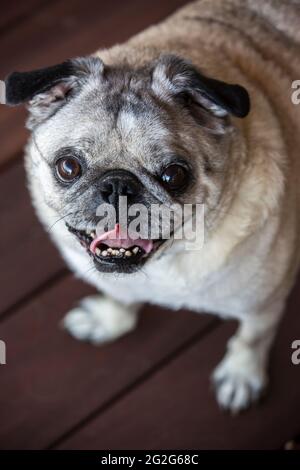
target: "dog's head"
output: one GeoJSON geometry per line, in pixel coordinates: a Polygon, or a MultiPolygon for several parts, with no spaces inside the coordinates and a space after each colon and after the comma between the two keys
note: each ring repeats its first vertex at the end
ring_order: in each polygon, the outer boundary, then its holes
{"type": "MultiPolygon", "coordinates": [[[[11,74],[6,81],[6,103],[13,105],[28,102],[29,112],[28,127],[32,132],[32,144],[35,148],[35,157],[31,169],[32,177],[37,180],[45,202],[64,220],[66,227],[83,245],[99,270],[109,272],[133,272],[159,252],[167,252],[166,236],[162,233],[162,217],[155,220],[151,208],[155,206],[169,208],[186,204],[205,204],[206,220],[211,220],[222,198],[229,168],[232,163],[230,156],[232,144],[236,137],[231,117],[245,117],[249,111],[249,96],[244,88],[204,76],[188,62],[173,55],[165,55],[137,69],[127,66],[106,66],[99,58],[93,57],[71,60],[55,66],[31,72],[11,74]],[[134,224],[138,238],[130,235],[121,228],[120,199],[127,211],[126,222],[134,224]],[[107,231],[96,228],[105,218],[107,231]]],[[[170,223],[171,239],[175,231],[174,216],[170,223]]]]}

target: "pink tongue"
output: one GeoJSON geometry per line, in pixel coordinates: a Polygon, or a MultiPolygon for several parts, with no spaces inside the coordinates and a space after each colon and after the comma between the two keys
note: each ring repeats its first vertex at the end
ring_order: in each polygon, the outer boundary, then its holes
{"type": "Polygon", "coordinates": [[[142,248],[146,253],[150,253],[153,247],[153,243],[152,240],[138,239],[134,240],[128,237],[122,237],[120,232],[120,228],[119,224],[116,224],[114,229],[108,232],[106,232],[99,236],[95,238],[92,242],[90,246],[90,251],[95,254],[96,249],[101,243],[105,243],[107,246],[112,247],[124,248],[127,249],[133,246],[138,246],[142,248]]]}

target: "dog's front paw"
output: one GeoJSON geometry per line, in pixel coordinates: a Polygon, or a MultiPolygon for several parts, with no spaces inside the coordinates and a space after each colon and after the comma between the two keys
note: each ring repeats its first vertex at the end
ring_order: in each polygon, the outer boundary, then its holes
{"type": "Polygon", "coordinates": [[[111,341],[133,330],[137,321],[137,309],[124,306],[110,298],[99,296],[91,296],[82,300],[79,306],[73,309],[64,317],[62,325],[71,335],[77,339],[90,342],[97,345],[111,341]]]}
{"type": "Polygon", "coordinates": [[[247,408],[260,398],[267,384],[267,380],[264,367],[260,365],[255,353],[249,349],[245,349],[238,354],[229,351],[225,357],[215,370],[212,377],[216,394],[217,401],[221,408],[228,410],[235,414],[247,408]]]}

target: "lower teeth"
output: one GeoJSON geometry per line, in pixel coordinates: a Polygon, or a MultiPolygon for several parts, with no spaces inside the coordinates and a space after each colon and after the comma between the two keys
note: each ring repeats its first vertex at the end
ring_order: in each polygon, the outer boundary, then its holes
{"type": "Polygon", "coordinates": [[[138,254],[140,250],[139,247],[136,246],[130,250],[126,250],[123,248],[117,249],[109,248],[111,247],[102,250],[98,247],[96,248],[95,253],[97,256],[108,257],[130,257],[138,254]]]}

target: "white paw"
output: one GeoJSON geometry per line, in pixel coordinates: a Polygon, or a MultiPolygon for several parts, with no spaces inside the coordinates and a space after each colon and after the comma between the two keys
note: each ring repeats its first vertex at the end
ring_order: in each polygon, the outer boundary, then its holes
{"type": "Polygon", "coordinates": [[[99,296],[87,297],[81,301],[79,306],[71,310],[64,318],[61,325],[74,337],[79,340],[88,341],[97,345],[111,341],[125,334],[134,329],[137,321],[137,310],[120,304],[110,298],[99,296]]]}
{"type": "Polygon", "coordinates": [[[267,384],[267,380],[264,367],[260,365],[256,353],[250,349],[245,348],[238,353],[229,351],[221,362],[214,371],[213,375],[213,379],[217,402],[222,409],[230,410],[234,414],[247,408],[259,399],[267,384]]]}

